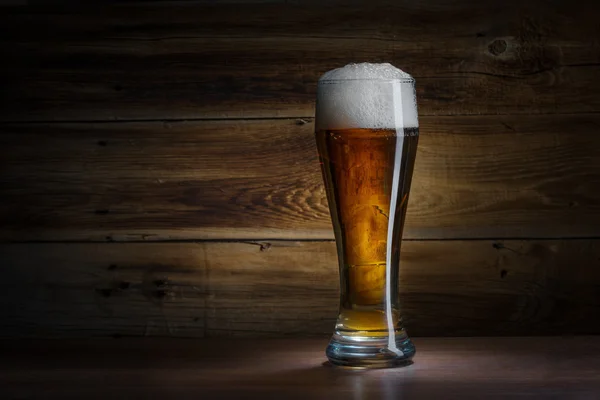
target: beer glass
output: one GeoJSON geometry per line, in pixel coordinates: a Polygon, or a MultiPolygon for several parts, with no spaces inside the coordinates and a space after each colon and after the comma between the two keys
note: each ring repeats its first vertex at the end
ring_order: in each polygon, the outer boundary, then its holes
{"type": "Polygon", "coordinates": [[[418,139],[418,122],[414,81],[411,76],[389,64],[352,64],[325,73],[318,82],[316,112],[316,140],[335,234],[340,276],[340,308],[333,336],[326,350],[326,355],[332,364],[354,367],[389,367],[408,363],[415,353],[415,349],[402,326],[398,301],[398,278],[401,240],[418,139]]]}

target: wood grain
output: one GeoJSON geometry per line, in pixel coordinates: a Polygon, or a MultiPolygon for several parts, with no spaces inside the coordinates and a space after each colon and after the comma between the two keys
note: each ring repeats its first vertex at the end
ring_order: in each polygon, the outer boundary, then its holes
{"type": "Polygon", "coordinates": [[[7,56],[0,66],[0,121],[52,120],[86,120],[260,117],[309,117],[313,115],[316,82],[321,73],[352,61],[392,62],[416,76],[420,115],[565,113],[600,112],[600,84],[596,78],[600,70],[599,28],[595,16],[600,6],[574,7],[567,2],[556,2],[549,8],[544,0],[525,2],[513,0],[504,3],[436,0],[425,3],[378,1],[363,5],[232,4],[116,5],[98,8],[64,7],[7,8],[0,16],[0,50],[7,56]]]}
{"type": "Polygon", "coordinates": [[[554,338],[415,338],[417,350],[414,364],[400,369],[356,371],[323,365],[326,339],[249,340],[215,340],[131,339],[72,341],[0,341],[3,356],[0,360],[0,382],[7,398],[27,398],[94,399],[98,398],[157,399],[161,398],[244,399],[264,398],[317,399],[345,398],[394,399],[399,398],[422,399],[510,399],[514,398],[595,399],[600,389],[600,341],[599,337],[554,338]]]}
{"type": "MultiPolygon", "coordinates": [[[[2,198],[0,239],[13,241],[38,240],[81,240],[110,241],[180,239],[333,239],[333,234],[316,153],[313,120],[206,121],[171,123],[4,124],[0,126],[0,194],[2,198]]],[[[600,115],[528,116],[422,117],[421,133],[404,238],[600,237],[600,159],[596,156],[600,148],[600,115]]]]}
{"type": "MultiPolygon", "coordinates": [[[[171,336],[178,337],[316,335],[332,333],[338,302],[338,274],[334,242],[271,241],[238,243],[201,242],[197,243],[1,244],[3,278],[0,284],[0,300],[4,310],[0,332],[5,337],[171,336]]],[[[600,332],[600,268],[600,247],[596,240],[495,241],[404,241],[400,271],[402,311],[408,332],[413,336],[590,334],[600,332]]]]}

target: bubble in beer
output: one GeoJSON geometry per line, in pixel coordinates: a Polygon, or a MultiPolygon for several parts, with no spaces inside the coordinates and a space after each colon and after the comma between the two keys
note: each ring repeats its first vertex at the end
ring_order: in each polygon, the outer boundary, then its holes
{"type": "Polygon", "coordinates": [[[393,129],[418,128],[416,97],[413,78],[407,73],[387,63],[382,64],[360,63],[352,64],[326,72],[320,79],[318,84],[316,112],[317,116],[317,129],[350,129],[357,128],[380,129],[393,129]]]}

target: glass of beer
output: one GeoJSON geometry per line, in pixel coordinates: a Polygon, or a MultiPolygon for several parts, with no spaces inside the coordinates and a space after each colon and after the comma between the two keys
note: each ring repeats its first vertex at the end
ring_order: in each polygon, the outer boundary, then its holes
{"type": "Polygon", "coordinates": [[[340,308],[333,336],[326,350],[326,355],[332,364],[353,367],[388,367],[408,364],[415,353],[415,349],[402,326],[398,301],[400,248],[403,228],[418,140],[418,122],[414,78],[389,64],[349,64],[348,65],[325,73],[318,82],[316,112],[316,138],[336,241],[340,275],[340,308]]]}

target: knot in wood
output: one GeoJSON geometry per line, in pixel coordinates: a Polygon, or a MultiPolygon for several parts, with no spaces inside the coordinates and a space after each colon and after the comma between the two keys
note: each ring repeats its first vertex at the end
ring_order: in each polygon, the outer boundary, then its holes
{"type": "Polygon", "coordinates": [[[506,51],[507,45],[506,41],[501,39],[497,40],[496,40],[489,45],[488,48],[489,52],[494,55],[498,55],[506,51]]]}

